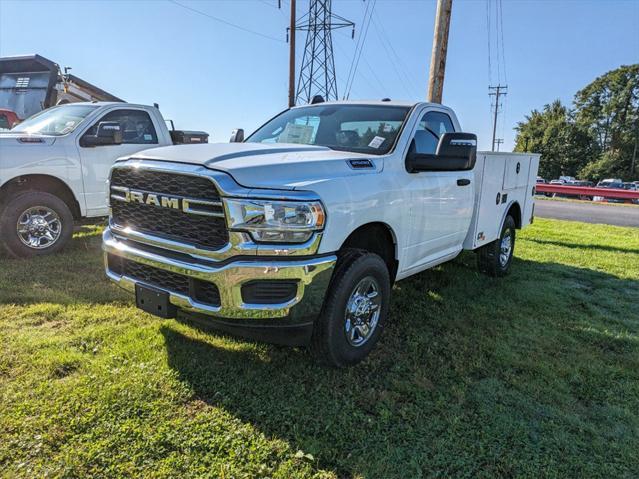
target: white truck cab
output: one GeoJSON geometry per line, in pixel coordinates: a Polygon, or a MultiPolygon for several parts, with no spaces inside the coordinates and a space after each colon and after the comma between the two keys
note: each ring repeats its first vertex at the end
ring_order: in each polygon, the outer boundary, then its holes
{"type": "Polygon", "coordinates": [[[187,316],[244,336],[292,344],[309,344],[323,362],[337,366],[352,365],[365,357],[375,345],[388,315],[392,283],[456,257],[463,249],[477,251],[480,271],[497,277],[507,273],[513,258],[516,230],[532,222],[539,155],[476,152],[476,136],[462,132],[453,110],[437,104],[381,101],[322,103],[292,108],[276,116],[242,142],[160,148],[139,153],[115,163],[110,180],[111,216],[102,240],[108,277],[136,295],[137,306],[161,317],[187,316]]]}
{"type": "Polygon", "coordinates": [[[172,145],[174,141],[159,110],[155,107],[117,102],[89,102],[62,105],[45,110],[31,117],[7,132],[0,133],[0,246],[14,256],[30,256],[49,253],[59,250],[70,238],[75,220],[108,215],[107,180],[111,167],[118,157],[127,156],[151,147],[172,145]]]}

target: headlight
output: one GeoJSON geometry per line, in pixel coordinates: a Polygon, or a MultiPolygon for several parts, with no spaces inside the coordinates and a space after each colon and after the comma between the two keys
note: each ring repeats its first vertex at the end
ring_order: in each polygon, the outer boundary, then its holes
{"type": "Polygon", "coordinates": [[[307,241],[312,235],[314,231],[320,230],[324,227],[325,219],[325,212],[320,202],[277,201],[242,199],[225,199],[224,202],[226,207],[228,228],[250,232],[256,242],[300,243],[307,241]]]}

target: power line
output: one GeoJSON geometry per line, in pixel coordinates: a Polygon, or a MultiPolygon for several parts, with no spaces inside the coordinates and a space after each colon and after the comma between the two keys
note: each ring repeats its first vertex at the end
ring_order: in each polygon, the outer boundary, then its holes
{"type": "Polygon", "coordinates": [[[487,35],[487,39],[488,61],[488,70],[489,84],[492,84],[492,76],[491,53],[491,38],[490,34],[491,30],[490,23],[490,0],[486,0],[486,13],[487,35]]]}
{"type": "Polygon", "coordinates": [[[362,40],[360,46],[359,53],[356,51],[357,58],[354,65],[353,70],[352,77],[351,75],[350,85],[347,90],[346,99],[350,98],[350,93],[355,77],[359,63],[363,50],[364,45],[370,25],[372,17],[374,10],[375,4],[377,0],[372,0],[370,10],[368,21],[364,27],[363,25],[362,40]]]}
{"type": "MultiPolygon", "coordinates": [[[[345,92],[343,98],[346,99],[346,93],[350,84],[356,57],[362,40],[362,35],[361,32],[358,36],[354,52],[352,57],[347,76],[345,92]]],[[[369,9],[370,3],[366,3],[364,14],[362,20],[362,26],[366,25],[365,24],[366,18],[369,9]]],[[[363,27],[359,30],[363,33],[363,27]]]]}
{"type": "Polygon", "coordinates": [[[280,7],[278,5],[274,4],[272,4],[266,0],[256,0],[263,4],[273,8],[279,9],[280,7]]]}
{"type": "Polygon", "coordinates": [[[486,0],[486,17],[487,35],[488,57],[489,85],[493,83],[494,79],[493,72],[495,66],[496,68],[496,83],[507,82],[504,33],[503,22],[503,4],[502,0],[486,0]]]}
{"type": "Polygon", "coordinates": [[[406,69],[387,35],[383,26],[382,22],[377,20],[376,13],[373,17],[373,24],[390,61],[399,79],[409,96],[413,95],[417,96],[416,91],[410,77],[406,71],[406,69]]]}
{"type": "Polygon", "coordinates": [[[502,66],[504,74],[504,80],[507,84],[506,65],[505,55],[504,38],[503,19],[503,15],[502,0],[498,0],[499,12],[500,31],[501,37],[501,46],[502,62],[502,66]]]}
{"type": "Polygon", "coordinates": [[[390,51],[383,38],[378,27],[375,19],[373,19],[373,25],[375,28],[381,43],[383,47],[387,57],[391,65],[404,89],[409,96],[411,95],[402,75],[399,72],[399,70],[390,52],[390,51]]]}
{"type": "MultiPolygon", "coordinates": [[[[362,73],[359,74],[359,78],[363,79],[367,83],[371,89],[377,89],[378,85],[381,93],[380,97],[384,97],[387,91],[384,85],[379,78],[365,56],[362,59],[365,65],[371,73],[376,81],[377,82],[377,86],[373,84],[373,83],[367,76],[362,73]]],[[[345,58],[349,55],[339,43],[335,43],[335,44],[340,52],[345,58]]],[[[336,74],[336,75],[341,83],[342,78],[336,74]]]]}
{"type": "Polygon", "coordinates": [[[203,16],[218,22],[226,25],[243,31],[255,35],[280,43],[285,43],[284,40],[252,30],[236,24],[232,23],[220,18],[214,16],[202,11],[183,4],[175,0],[166,0],[171,3],[182,8],[203,16]]]}

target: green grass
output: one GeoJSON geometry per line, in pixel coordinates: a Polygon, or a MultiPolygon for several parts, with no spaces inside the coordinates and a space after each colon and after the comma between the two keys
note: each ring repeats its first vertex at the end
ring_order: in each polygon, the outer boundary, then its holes
{"type": "Polygon", "coordinates": [[[344,477],[375,478],[463,477],[636,477],[639,472],[639,229],[539,219],[519,236],[511,276],[496,281],[477,274],[470,252],[448,264],[399,283],[394,289],[390,323],[373,355],[361,365],[344,371],[317,366],[306,351],[236,340],[172,320],[159,320],[134,309],[131,298],[104,280],[97,228],[86,230],[63,255],[26,261],[0,259],[0,475],[6,477],[178,477],[269,478],[344,477]]]}

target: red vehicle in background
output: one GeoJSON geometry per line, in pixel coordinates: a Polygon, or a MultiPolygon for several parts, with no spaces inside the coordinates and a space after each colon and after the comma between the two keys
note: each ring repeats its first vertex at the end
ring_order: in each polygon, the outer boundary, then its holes
{"type": "Polygon", "coordinates": [[[9,130],[19,123],[21,120],[16,114],[16,113],[10,110],[6,109],[0,109],[0,130],[9,130]]]}

